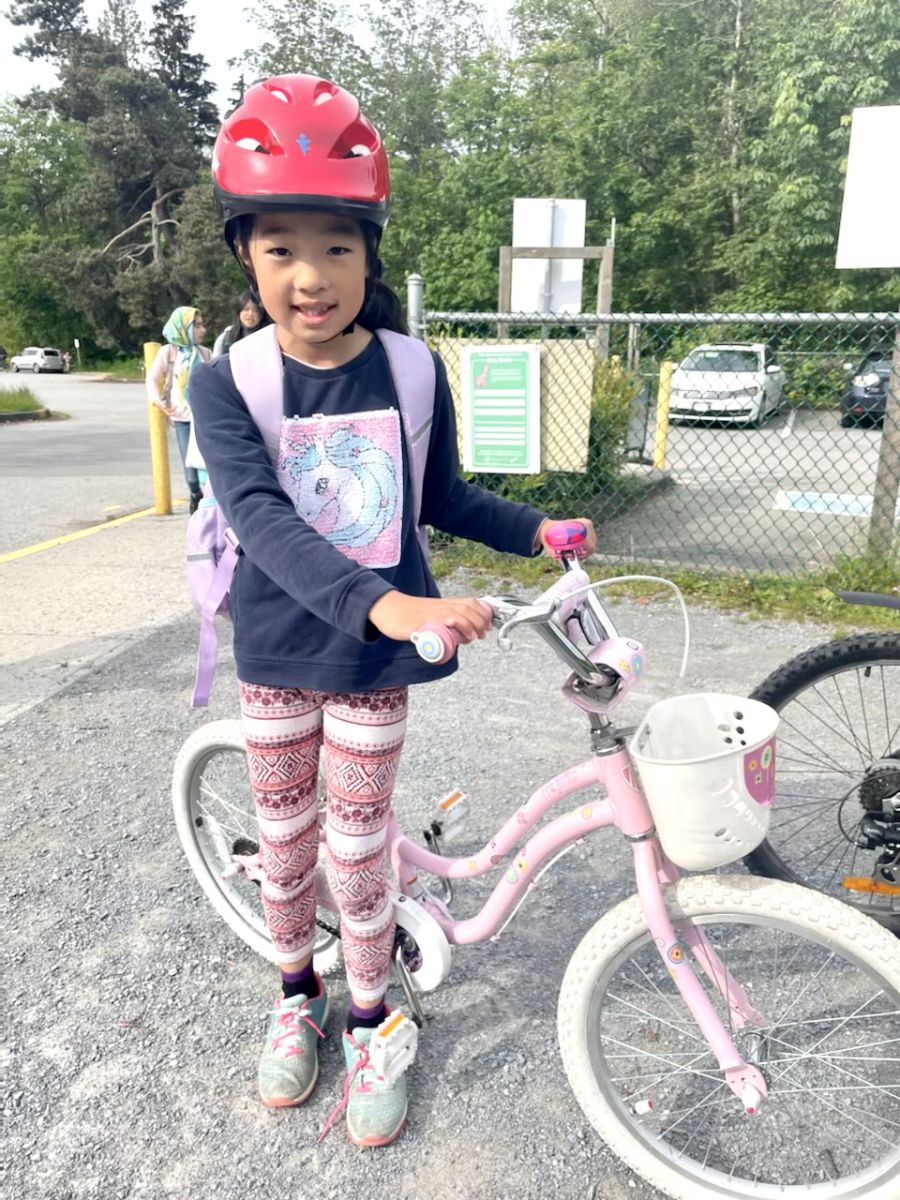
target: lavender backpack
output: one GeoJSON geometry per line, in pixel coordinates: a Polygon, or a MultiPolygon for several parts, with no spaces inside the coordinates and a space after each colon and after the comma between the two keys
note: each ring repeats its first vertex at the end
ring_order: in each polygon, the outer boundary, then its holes
{"type": "MultiPolygon", "coordinates": [[[[207,706],[218,654],[217,615],[228,616],[228,594],[239,555],[239,542],[209,489],[188,522],[186,544],[187,575],[192,601],[202,621],[192,706],[207,706]]],[[[420,524],[422,492],[434,406],[435,370],[431,353],[423,341],[385,330],[378,330],[376,334],[385,350],[397,394],[411,470],[413,510],[421,545],[427,546],[425,529],[420,524]]],[[[233,379],[261,433],[273,463],[277,463],[283,415],[283,360],[277,340],[277,328],[273,323],[231,346],[229,353],[233,379]]]]}

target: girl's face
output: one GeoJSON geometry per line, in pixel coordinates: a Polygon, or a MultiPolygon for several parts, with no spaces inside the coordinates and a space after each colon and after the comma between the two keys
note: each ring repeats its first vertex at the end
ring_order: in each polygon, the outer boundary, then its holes
{"type": "Polygon", "coordinates": [[[196,345],[201,345],[206,334],[207,327],[203,316],[199,313],[197,313],[192,324],[192,339],[196,345]]]}
{"type": "Polygon", "coordinates": [[[250,329],[254,328],[260,323],[262,316],[260,309],[252,301],[248,301],[240,311],[239,316],[239,321],[244,327],[250,329]]]}
{"type": "Polygon", "coordinates": [[[355,320],[364,305],[367,257],[365,240],[357,222],[318,210],[260,214],[246,249],[262,305],[279,327],[279,340],[283,350],[308,361],[337,365],[355,356],[369,340],[370,334],[357,325],[352,334],[340,338],[342,331],[355,320]]]}

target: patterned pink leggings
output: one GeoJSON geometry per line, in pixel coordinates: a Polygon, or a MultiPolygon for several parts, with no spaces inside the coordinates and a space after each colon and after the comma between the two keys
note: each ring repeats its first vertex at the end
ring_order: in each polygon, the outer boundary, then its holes
{"type": "Polygon", "coordinates": [[[386,988],[394,939],[394,921],[387,886],[385,836],[393,788],[404,739],[407,709],[407,688],[395,688],[356,694],[338,694],[240,683],[243,726],[247,744],[251,783],[258,818],[261,861],[266,877],[261,889],[266,922],[281,963],[298,962],[312,951],[315,935],[315,873],[318,850],[317,804],[316,799],[319,753],[324,739],[327,782],[327,864],[329,885],[340,910],[343,954],[351,993],[361,1000],[379,1001],[386,988]]]}

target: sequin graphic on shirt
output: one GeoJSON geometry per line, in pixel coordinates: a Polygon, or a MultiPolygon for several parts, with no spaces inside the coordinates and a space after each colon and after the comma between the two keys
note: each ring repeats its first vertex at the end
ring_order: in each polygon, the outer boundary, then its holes
{"type": "Polygon", "coordinates": [[[399,563],[402,519],[402,438],[399,414],[395,408],[351,416],[317,416],[284,420],[277,469],[280,485],[290,497],[299,515],[336,547],[359,564],[372,568],[392,567],[399,563]]]}

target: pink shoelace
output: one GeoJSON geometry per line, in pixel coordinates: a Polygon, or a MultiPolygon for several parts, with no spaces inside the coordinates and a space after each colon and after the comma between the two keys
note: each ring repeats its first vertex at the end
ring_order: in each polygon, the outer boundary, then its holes
{"type": "MultiPolygon", "coordinates": [[[[325,1138],[340,1115],[347,1107],[352,1086],[357,1075],[364,1071],[374,1074],[370,1064],[369,1049],[367,1045],[358,1043],[348,1032],[347,1036],[353,1048],[360,1052],[359,1057],[347,1072],[344,1084],[343,1093],[329,1114],[317,1139],[317,1145],[325,1138]]],[[[359,1082],[359,1091],[368,1092],[372,1090],[371,1082],[364,1075],[359,1082]]]]}
{"type": "Polygon", "coordinates": [[[325,1034],[312,1019],[309,1008],[303,1007],[298,1010],[290,1008],[282,1009],[279,1001],[279,1006],[275,1009],[278,1024],[283,1030],[272,1039],[272,1049],[280,1052],[284,1059],[304,1052],[302,1045],[295,1041],[282,1051],[282,1047],[293,1039],[297,1039],[300,1033],[299,1025],[301,1021],[314,1030],[323,1039],[325,1034]]]}

